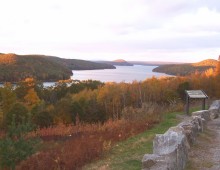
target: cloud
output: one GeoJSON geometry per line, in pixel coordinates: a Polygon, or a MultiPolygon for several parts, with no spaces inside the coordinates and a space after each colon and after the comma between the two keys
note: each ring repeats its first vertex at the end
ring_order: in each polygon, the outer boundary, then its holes
{"type": "Polygon", "coordinates": [[[142,57],[148,54],[153,55],[158,57],[162,56],[166,57],[173,54],[176,54],[176,50],[190,50],[191,54],[194,55],[193,51],[204,51],[204,54],[211,54],[210,50],[204,49],[212,49],[216,52],[219,48],[220,28],[220,24],[218,21],[220,17],[220,1],[216,0],[207,1],[205,0],[141,0],[81,0],[40,0],[36,1],[30,0],[8,0],[0,2],[1,7],[0,14],[0,52],[34,53],[57,54],[67,56],[80,56],[84,57],[89,55],[93,58],[101,55],[109,57],[113,57],[119,55],[130,56],[130,55],[142,57]],[[165,51],[164,54],[157,51],[165,51]]]}

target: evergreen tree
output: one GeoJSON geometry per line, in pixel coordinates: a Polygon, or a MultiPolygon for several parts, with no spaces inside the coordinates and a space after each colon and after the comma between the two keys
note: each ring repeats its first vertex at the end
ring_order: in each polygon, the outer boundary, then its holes
{"type": "Polygon", "coordinates": [[[4,87],[0,89],[0,126],[3,128],[6,123],[6,116],[7,114],[10,110],[16,101],[16,94],[14,93],[12,85],[10,83],[6,83],[5,85],[4,83],[4,87]]]}
{"type": "Polygon", "coordinates": [[[32,131],[34,128],[29,121],[25,123],[24,121],[20,124],[16,125],[15,119],[13,117],[13,120],[11,124],[8,129],[6,136],[2,139],[0,139],[0,168],[2,169],[9,168],[14,170],[16,165],[17,164],[21,161],[25,159],[29,156],[33,154],[36,150],[39,143],[39,139],[27,137],[28,132],[32,131]]]}
{"type": "Polygon", "coordinates": [[[27,121],[28,117],[28,111],[27,109],[23,104],[19,103],[15,103],[11,108],[7,114],[6,115],[6,124],[9,125],[10,125],[13,120],[13,117],[15,122],[16,125],[22,123],[22,121],[27,121]]]}

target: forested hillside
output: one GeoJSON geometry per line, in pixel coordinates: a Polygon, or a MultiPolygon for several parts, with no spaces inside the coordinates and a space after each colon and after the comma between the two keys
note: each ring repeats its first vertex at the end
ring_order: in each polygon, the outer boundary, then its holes
{"type": "Polygon", "coordinates": [[[113,65],[104,63],[98,63],[84,60],[74,59],[67,59],[51,56],[43,56],[46,58],[51,61],[58,63],[72,70],[86,70],[103,69],[115,69],[115,67],[113,65]]]}
{"type": "Polygon", "coordinates": [[[37,80],[48,81],[53,81],[69,79],[72,74],[72,70],[81,70],[102,69],[114,69],[115,67],[111,65],[107,64],[96,63],[88,61],[83,60],[69,59],[64,59],[56,57],[40,55],[26,55],[6,54],[0,54],[0,82],[17,82],[22,80],[25,78],[29,77],[33,77],[37,79],[37,80]]]}
{"type": "Polygon", "coordinates": [[[39,80],[46,81],[53,81],[58,80],[69,79],[72,74],[72,71],[66,67],[59,64],[55,62],[52,62],[46,58],[42,56],[32,55],[26,55],[6,54],[1,54],[0,57],[0,82],[17,82],[22,80],[25,78],[29,77],[33,77],[39,80]]]}
{"type": "Polygon", "coordinates": [[[162,65],[152,70],[155,72],[165,73],[171,75],[177,75],[184,76],[192,74],[196,72],[202,73],[203,72],[209,69],[214,69],[219,61],[212,59],[207,59],[209,60],[205,60],[197,63],[177,64],[162,65]]]}

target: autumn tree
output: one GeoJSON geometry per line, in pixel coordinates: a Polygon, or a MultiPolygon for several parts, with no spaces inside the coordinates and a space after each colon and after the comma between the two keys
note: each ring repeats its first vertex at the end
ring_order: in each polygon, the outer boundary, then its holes
{"type": "Polygon", "coordinates": [[[41,128],[45,127],[49,127],[49,126],[53,125],[54,113],[54,106],[51,105],[47,106],[43,101],[39,103],[32,108],[31,112],[32,122],[36,125],[41,128]]]}
{"type": "Polygon", "coordinates": [[[178,86],[177,91],[180,97],[183,101],[185,100],[185,96],[186,96],[185,90],[190,90],[190,83],[188,82],[182,82],[184,83],[180,83],[178,86]]]}
{"type": "Polygon", "coordinates": [[[103,109],[108,118],[115,119],[119,119],[120,117],[121,111],[123,107],[123,98],[121,90],[117,84],[118,83],[106,83],[105,86],[102,87],[98,89],[97,100],[97,101],[103,109]]]}
{"type": "Polygon", "coordinates": [[[19,100],[22,101],[24,100],[25,95],[27,95],[27,94],[30,89],[34,89],[34,90],[40,98],[41,97],[42,97],[43,90],[43,86],[42,82],[37,81],[33,78],[26,78],[26,79],[18,83],[15,89],[16,94],[19,100]]]}
{"type": "Polygon", "coordinates": [[[24,97],[25,103],[30,106],[36,105],[36,104],[40,102],[40,100],[35,90],[33,89],[35,88],[30,88],[32,89],[29,89],[27,93],[24,97]]]}
{"type": "Polygon", "coordinates": [[[220,76],[220,60],[219,60],[216,67],[216,75],[219,76],[220,76]]]}
{"type": "Polygon", "coordinates": [[[55,106],[55,115],[54,120],[56,124],[61,123],[68,124],[72,123],[73,117],[74,115],[73,114],[72,105],[71,107],[72,101],[70,96],[65,96],[67,97],[63,98],[59,101],[57,103],[55,106]]]}
{"type": "Polygon", "coordinates": [[[7,114],[10,110],[16,101],[16,95],[13,90],[13,86],[9,83],[5,83],[4,85],[5,86],[0,89],[0,112],[1,126],[2,126],[6,124],[6,116],[7,114]]]}
{"type": "Polygon", "coordinates": [[[2,109],[4,113],[6,113],[10,110],[11,106],[15,103],[16,99],[16,95],[13,90],[13,86],[9,83],[5,83],[4,86],[1,91],[2,108],[2,109]]]}
{"type": "Polygon", "coordinates": [[[22,104],[20,103],[15,103],[11,108],[9,111],[6,115],[6,124],[9,125],[12,123],[13,119],[14,119],[16,125],[22,123],[22,121],[27,121],[27,120],[29,116],[27,108],[22,104]]]}
{"type": "Polygon", "coordinates": [[[78,115],[81,121],[86,122],[92,123],[95,122],[103,122],[107,119],[106,118],[105,112],[103,108],[97,101],[97,95],[98,91],[96,90],[85,89],[79,93],[72,96],[72,110],[74,117],[74,121],[76,121],[76,115],[78,115]]]}
{"type": "Polygon", "coordinates": [[[216,67],[216,73],[215,84],[216,90],[215,88],[216,97],[220,97],[220,88],[219,84],[220,80],[220,57],[218,63],[216,67]]]}

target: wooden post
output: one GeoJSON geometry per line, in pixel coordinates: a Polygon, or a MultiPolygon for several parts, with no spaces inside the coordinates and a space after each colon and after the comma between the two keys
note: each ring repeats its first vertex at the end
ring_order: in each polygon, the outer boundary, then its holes
{"type": "Polygon", "coordinates": [[[202,110],[205,110],[205,101],[206,99],[204,97],[202,104],[202,110]]]}
{"type": "Polygon", "coordinates": [[[186,97],[186,106],[185,110],[186,114],[189,114],[189,98],[187,94],[186,97]]]}

